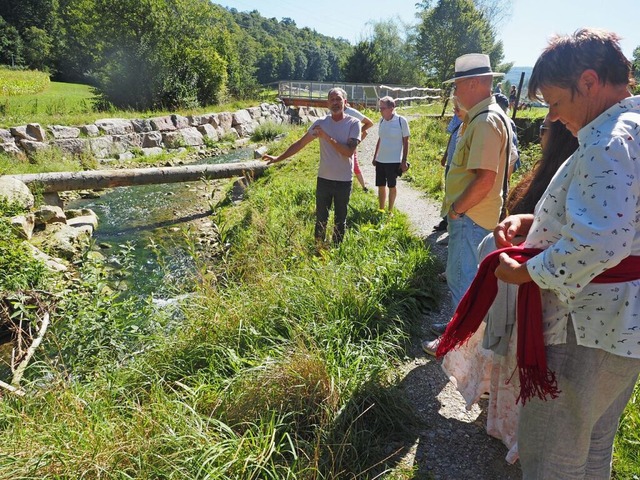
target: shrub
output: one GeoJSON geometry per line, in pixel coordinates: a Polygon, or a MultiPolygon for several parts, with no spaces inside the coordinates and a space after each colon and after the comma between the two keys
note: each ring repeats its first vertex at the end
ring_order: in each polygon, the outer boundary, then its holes
{"type": "Polygon", "coordinates": [[[47,277],[47,271],[45,266],[41,261],[37,260],[33,257],[29,248],[26,244],[16,237],[9,222],[5,219],[0,219],[0,238],[4,239],[0,244],[0,292],[5,291],[11,291],[35,289],[41,287],[44,283],[47,277]]]}
{"type": "Polygon", "coordinates": [[[286,134],[290,129],[286,124],[280,124],[273,122],[266,122],[256,128],[251,137],[251,141],[258,142],[262,141],[265,142],[272,141],[280,135],[286,134]]]}

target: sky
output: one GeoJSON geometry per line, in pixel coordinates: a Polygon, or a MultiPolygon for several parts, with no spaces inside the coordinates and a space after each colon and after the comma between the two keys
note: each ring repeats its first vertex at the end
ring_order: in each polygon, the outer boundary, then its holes
{"type": "MultiPolygon", "coordinates": [[[[504,62],[514,62],[514,66],[533,66],[538,56],[547,44],[548,38],[555,34],[569,34],[581,27],[597,27],[612,31],[622,37],[621,45],[625,55],[631,60],[634,49],[640,45],[640,29],[637,24],[640,13],[640,0],[512,0],[512,15],[502,22],[498,30],[498,37],[504,44],[504,62]]],[[[322,0],[314,3],[303,0],[213,0],[217,4],[242,11],[258,10],[263,17],[281,19],[287,17],[293,19],[299,28],[308,27],[328,36],[345,38],[354,44],[368,37],[371,32],[369,24],[390,18],[399,18],[403,23],[416,24],[417,0],[322,0]]]]}

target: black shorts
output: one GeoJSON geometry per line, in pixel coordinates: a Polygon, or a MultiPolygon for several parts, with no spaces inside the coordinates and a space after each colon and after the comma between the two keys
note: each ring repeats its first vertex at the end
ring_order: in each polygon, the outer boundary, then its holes
{"type": "Polygon", "coordinates": [[[386,163],[376,162],[376,173],[375,184],[377,187],[386,186],[390,188],[396,187],[398,172],[400,168],[401,163],[386,163]]]}

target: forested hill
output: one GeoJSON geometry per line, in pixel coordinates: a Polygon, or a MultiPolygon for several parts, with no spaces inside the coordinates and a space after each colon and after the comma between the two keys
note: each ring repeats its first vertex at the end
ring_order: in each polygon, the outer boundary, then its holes
{"type": "Polygon", "coordinates": [[[249,63],[255,66],[255,74],[258,81],[263,84],[283,79],[291,79],[325,81],[343,81],[341,66],[351,53],[352,47],[347,40],[328,37],[306,27],[298,28],[292,19],[284,18],[279,21],[275,18],[264,18],[258,11],[246,12],[239,12],[235,9],[229,9],[235,21],[248,36],[246,52],[249,63]]]}
{"type": "Polygon", "coordinates": [[[96,87],[100,108],[118,108],[142,111],[187,109],[218,104],[233,99],[255,98],[261,86],[282,79],[356,82],[439,87],[444,80],[452,76],[455,59],[461,54],[471,52],[490,52],[491,62],[500,71],[507,71],[510,65],[503,65],[503,47],[490,20],[493,16],[483,9],[484,3],[470,0],[426,2],[416,3],[417,25],[407,26],[391,18],[372,24],[370,36],[352,45],[344,39],[327,37],[307,28],[298,28],[292,19],[263,18],[258,11],[240,12],[206,0],[0,0],[0,65],[48,71],[53,80],[88,84],[96,87]]]}
{"type": "Polygon", "coordinates": [[[342,81],[341,66],[354,48],[346,40],[327,37],[307,28],[298,28],[291,19],[264,18],[257,12],[239,12],[205,0],[127,0],[117,1],[91,0],[1,0],[0,5],[0,65],[49,71],[53,80],[89,84],[96,87],[105,105],[142,110],[163,108],[168,109],[216,104],[231,97],[244,98],[252,97],[260,86],[281,79],[296,79],[326,81],[342,81]]]}

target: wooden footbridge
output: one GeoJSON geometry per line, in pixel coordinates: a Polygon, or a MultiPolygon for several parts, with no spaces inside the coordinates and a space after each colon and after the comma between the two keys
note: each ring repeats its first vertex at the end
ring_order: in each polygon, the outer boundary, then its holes
{"type": "Polygon", "coordinates": [[[332,88],[339,87],[344,89],[347,93],[347,97],[350,104],[357,108],[376,108],[379,98],[386,96],[391,96],[401,105],[408,105],[420,103],[433,103],[441,100],[442,90],[438,89],[410,86],[394,86],[375,84],[305,81],[288,80],[278,82],[278,96],[286,106],[313,106],[326,107],[327,95],[332,88]]]}

